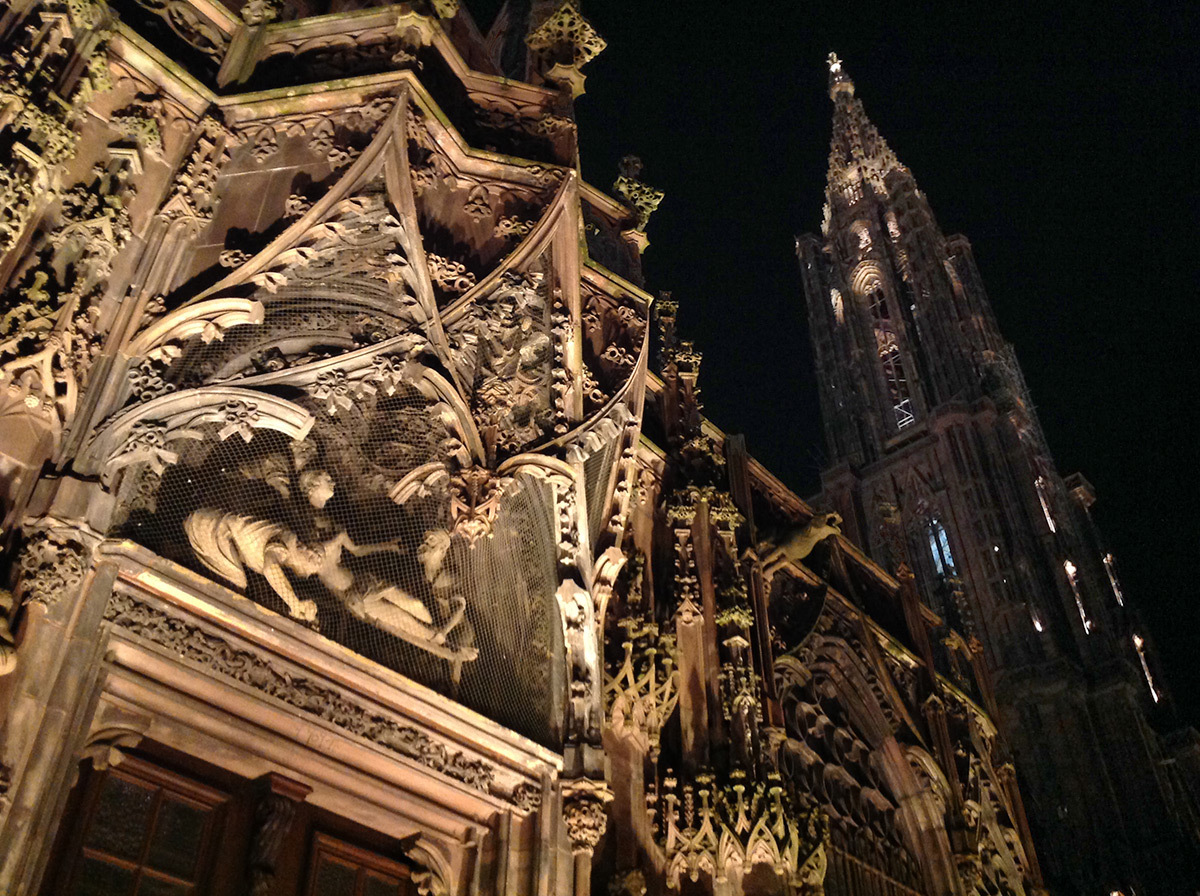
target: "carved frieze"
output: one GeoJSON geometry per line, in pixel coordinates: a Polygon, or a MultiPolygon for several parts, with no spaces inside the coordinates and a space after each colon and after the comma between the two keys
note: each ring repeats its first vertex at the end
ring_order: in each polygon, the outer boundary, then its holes
{"type": "Polygon", "coordinates": [[[349,696],[295,670],[281,668],[260,655],[240,647],[189,622],[179,619],[125,593],[114,592],[104,612],[104,619],[116,628],[165,648],[180,659],[195,664],[210,673],[232,679],[286,705],[327,722],[349,734],[361,738],[461,782],[474,789],[514,804],[520,800],[522,811],[530,804],[523,792],[515,797],[513,788],[504,789],[503,776],[494,765],[434,738],[428,733],[353,700],[349,696]]]}

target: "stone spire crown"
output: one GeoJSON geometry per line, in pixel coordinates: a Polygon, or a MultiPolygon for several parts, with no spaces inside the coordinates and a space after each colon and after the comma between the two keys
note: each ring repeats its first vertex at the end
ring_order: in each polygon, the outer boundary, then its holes
{"type": "Polygon", "coordinates": [[[835,104],[827,184],[827,195],[831,200],[834,192],[853,185],[860,180],[867,180],[882,190],[884,179],[889,172],[903,167],[866,115],[861,102],[855,96],[853,82],[845,72],[841,60],[833,52],[828,56],[829,72],[829,94],[835,104]]]}

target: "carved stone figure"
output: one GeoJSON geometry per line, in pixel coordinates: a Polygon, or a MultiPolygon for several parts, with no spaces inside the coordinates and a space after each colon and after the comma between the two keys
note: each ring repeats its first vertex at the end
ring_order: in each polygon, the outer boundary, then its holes
{"type": "Polygon", "coordinates": [[[776,567],[785,563],[799,563],[809,556],[818,543],[832,536],[841,534],[842,519],[838,513],[816,514],[804,527],[795,531],[763,558],[763,563],[766,568],[776,567]]]}
{"type": "Polygon", "coordinates": [[[348,609],[357,616],[437,656],[451,661],[454,665],[452,677],[457,682],[462,663],[474,660],[479,653],[473,645],[474,633],[465,616],[466,600],[460,593],[453,593],[455,578],[444,566],[451,541],[450,534],[444,530],[430,530],[418,549],[418,557],[438,604],[439,615],[446,620],[436,625],[433,615],[422,601],[397,586],[377,581],[361,595],[345,595],[348,609]],[[451,633],[455,633],[454,644],[449,643],[451,633]]]}
{"type": "MultiPolygon", "coordinates": [[[[202,508],[190,514],[183,522],[184,532],[197,557],[204,566],[244,589],[247,584],[246,570],[265,576],[273,591],[283,600],[293,618],[310,623],[316,622],[316,603],[297,597],[285,570],[289,569],[302,578],[317,576],[330,591],[344,597],[354,585],[354,574],[341,564],[342,552],[346,551],[355,556],[400,549],[395,545],[356,546],[343,529],[325,542],[314,545],[306,544],[292,531],[282,524],[242,514],[211,508],[202,508]]],[[[332,479],[326,471],[306,471],[300,478],[300,484],[313,508],[322,509],[335,492],[332,479]]]]}

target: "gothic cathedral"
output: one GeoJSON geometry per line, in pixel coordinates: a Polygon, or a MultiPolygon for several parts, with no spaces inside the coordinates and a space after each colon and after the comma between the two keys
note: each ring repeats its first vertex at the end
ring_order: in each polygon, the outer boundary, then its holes
{"type": "Polygon", "coordinates": [[[1055,468],[1013,351],[1000,335],[966,238],[941,234],[925,196],[868,119],[839,60],[830,56],[830,91],[834,112],[822,237],[804,236],[797,243],[829,456],[820,500],[842,514],[845,532],[888,570],[912,569],[926,608],[979,644],[993,680],[997,721],[1016,762],[1046,878],[1069,892],[1193,892],[1200,864],[1195,803],[1200,757],[1194,730],[1160,738],[1151,721],[1169,720],[1168,699],[1133,607],[1127,606],[1113,560],[1091,518],[1092,488],[1079,473],[1063,478],[1055,468]]]}

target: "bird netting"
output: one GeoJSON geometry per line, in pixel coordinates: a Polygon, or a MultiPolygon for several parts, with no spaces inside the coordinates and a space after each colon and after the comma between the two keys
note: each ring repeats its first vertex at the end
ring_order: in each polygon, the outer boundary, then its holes
{"type": "Polygon", "coordinates": [[[169,558],[241,592],[263,606],[308,624],[351,650],[436,689],[541,743],[553,746],[561,731],[562,638],[555,595],[557,584],[555,494],[546,480],[522,473],[503,479],[488,533],[459,532],[453,524],[452,493],[445,476],[397,501],[390,497],[395,484],[417,468],[437,462],[448,434],[429,400],[413,387],[400,385],[392,395],[367,393],[345,407],[304,394],[293,397],[316,418],[310,434],[298,442],[271,430],[254,430],[249,441],[235,435],[222,439],[216,425],[203,426],[192,439],[172,442],[179,460],[158,476],[146,468],[136,485],[121,488],[131,510],[121,527],[124,534],[169,558]]]}

